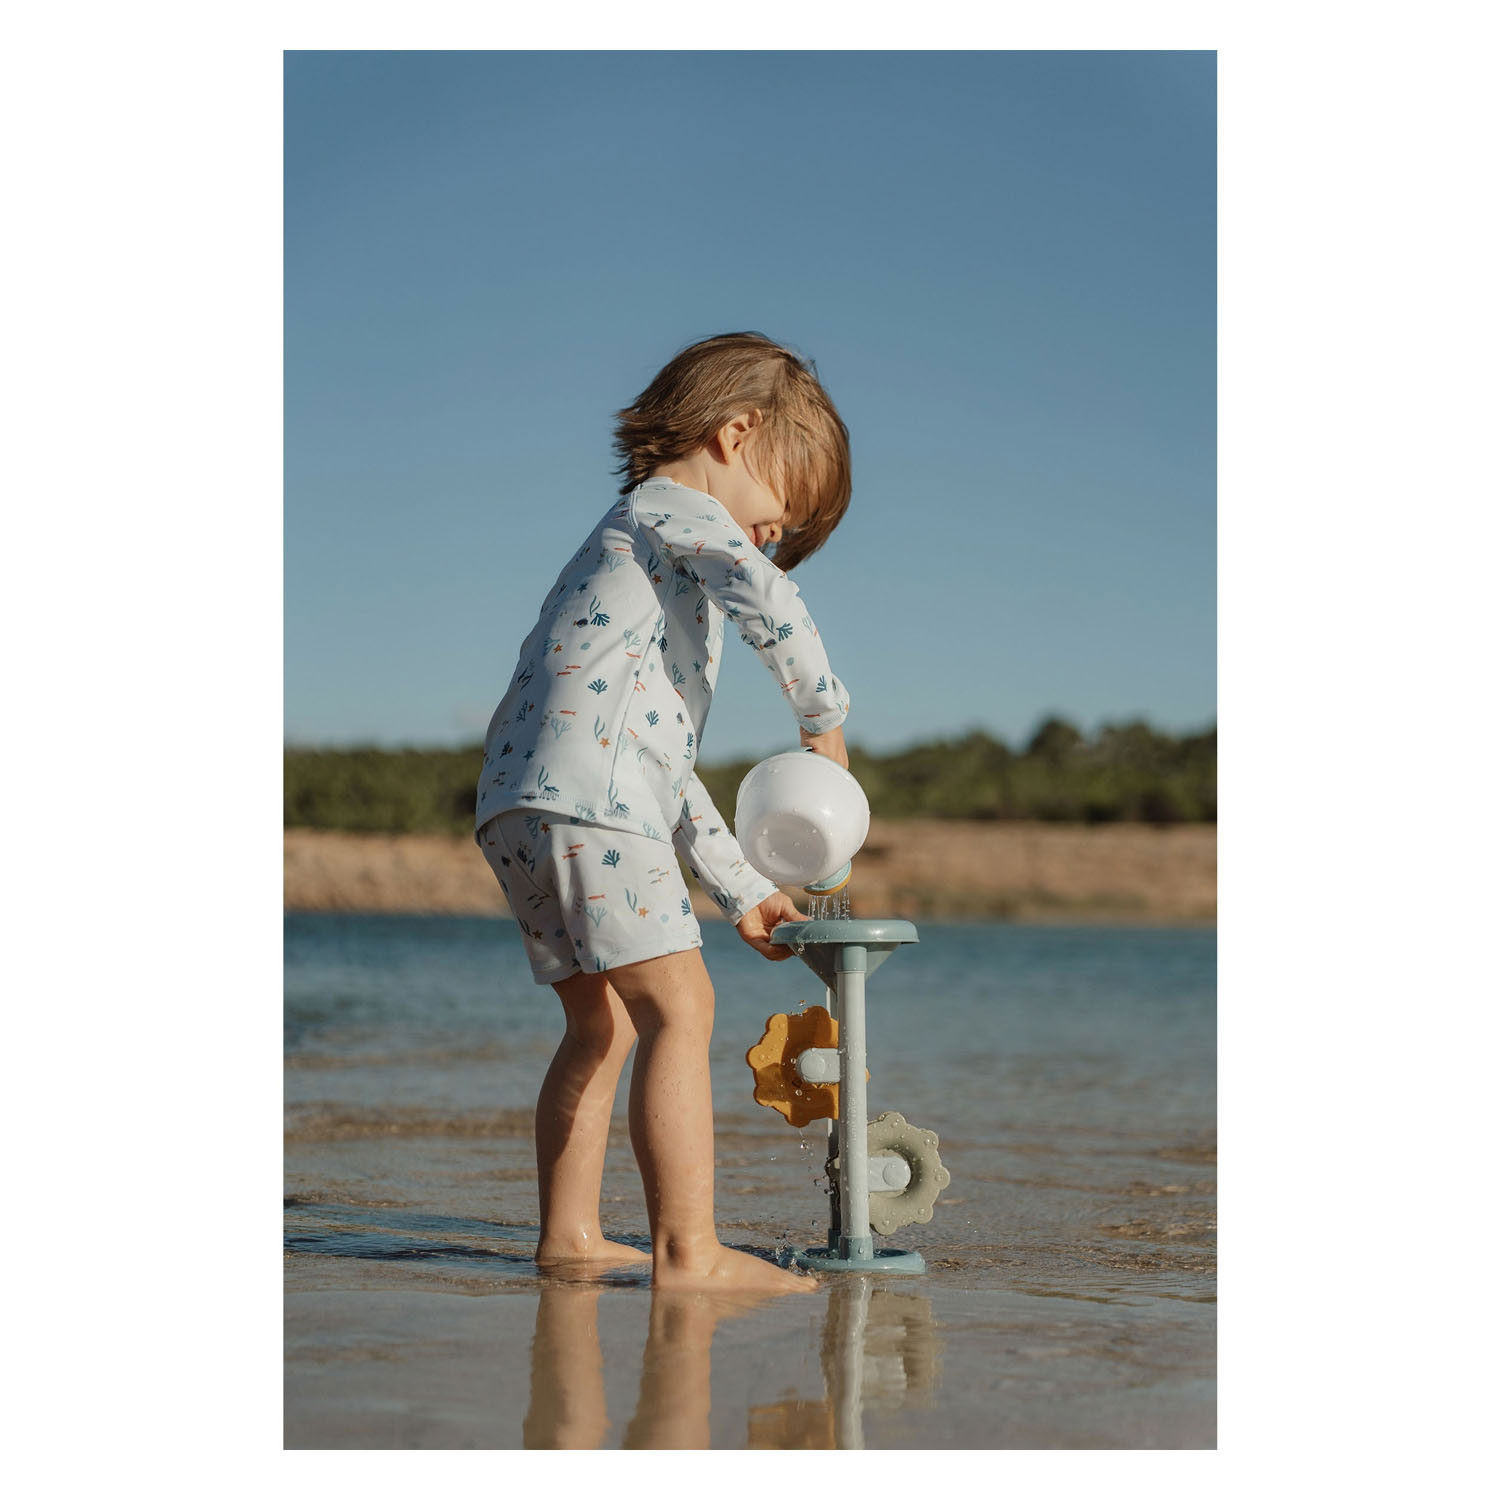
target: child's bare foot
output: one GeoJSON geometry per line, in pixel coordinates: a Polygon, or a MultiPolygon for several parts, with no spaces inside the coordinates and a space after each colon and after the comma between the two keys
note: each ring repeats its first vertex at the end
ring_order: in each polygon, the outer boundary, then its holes
{"type": "Polygon", "coordinates": [[[662,1257],[655,1262],[652,1285],[667,1290],[693,1290],[772,1295],[814,1292],[819,1285],[814,1277],[785,1270],[762,1258],[717,1244],[705,1256],[688,1258],[662,1257]]]}
{"type": "Polygon", "coordinates": [[[538,1245],[534,1260],[539,1267],[550,1267],[584,1263],[595,1268],[613,1265],[646,1263],[652,1260],[651,1254],[618,1242],[609,1240],[601,1236],[572,1240],[552,1240],[538,1245]]]}

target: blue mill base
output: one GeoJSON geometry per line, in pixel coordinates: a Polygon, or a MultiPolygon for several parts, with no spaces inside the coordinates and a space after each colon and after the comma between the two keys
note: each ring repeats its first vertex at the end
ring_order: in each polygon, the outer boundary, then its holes
{"type": "Polygon", "coordinates": [[[825,1247],[813,1247],[790,1254],[790,1260],[800,1268],[815,1272],[847,1272],[877,1274],[924,1274],[926,1269],[925,1259],[917,1252],[891,1248],[875,1249],[869,1257],[840,1257],[835,1250],[825,1247]]]}

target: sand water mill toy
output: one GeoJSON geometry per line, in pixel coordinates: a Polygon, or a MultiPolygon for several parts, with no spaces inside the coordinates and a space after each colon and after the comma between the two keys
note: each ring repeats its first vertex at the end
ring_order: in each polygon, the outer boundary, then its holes
{"type": "Polygon", "coordinates": [[[791,948],[824,983],[826,1004],[769,1017],[764,1035],[746,1054],[755,1079],[755,1098],[799,1128],[819,1119],[827,1120],[831,1218],[826,1245],[794,1253],[791,1260],[806,1269],[917,1274],[926,1269],[919,1252],[874,1247],[873,1237],[930,1220],[937,1197],[951,1182],[938,1154],[938,1137],[891,1111],[867,1118],[866,982],[900,946],[918,941],[917,929],[908,920],[852,918],[847,893],[853,859],[868,832],[868,804],[854,777],[826,757],[791,751],[759,763],[742,781],[737,802],[735,832],[750,864],[771,880],[804,888],[810,900],[810,920],[777,925],[771,941],[791,948]]]}

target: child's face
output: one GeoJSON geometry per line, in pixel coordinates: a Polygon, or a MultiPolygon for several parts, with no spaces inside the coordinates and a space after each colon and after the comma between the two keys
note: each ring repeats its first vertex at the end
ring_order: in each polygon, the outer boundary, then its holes
{"type": "Polygon", "coordinates": [[[768,485],[757,478],[744,463],[729,465],[726,473],[716,476],[718,480],[715,496],[750,538],[757,549],[764,551],[779,540],[787,523],[787,507],[768,485]]]}
{"type": "Polygon", "coordinates": [[[712,494],[723,504],[759,550],[763,551],[777,542],[789,525],[796,523],[788,517],[788,506],[772,487],[769,455],[763,451],[757,454],[754,429],[758,424],[758,413],[746,425],[739,420],[728,425],[719,436],[717,453],[722,462],[714,467],[712,494]]]}

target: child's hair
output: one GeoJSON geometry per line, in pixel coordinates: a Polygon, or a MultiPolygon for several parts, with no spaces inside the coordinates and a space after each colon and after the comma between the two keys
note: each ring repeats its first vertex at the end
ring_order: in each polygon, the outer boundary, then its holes
{"type": "Polygon", "coordinates": [[[726,423],[744,412],[758,411],[762,420],[746,453],[747,461],[764,456],[765,464],[751,463],[751,470],[785,502],[792,522],[776,545],[773,561],[787,571],[821,547],[846,512],[852,491],[847,429],[817,378],[814,364],[757,332],[739,332],[712,337],[681,350],[631,405],[617,413],[614,447],[620,456],[621,494],[627,494],[658,467],[701,450],[726,423]]]}

